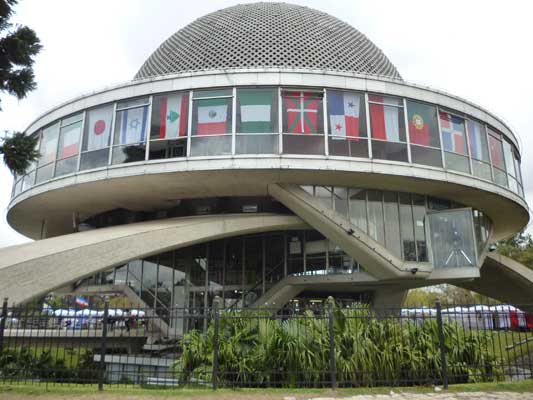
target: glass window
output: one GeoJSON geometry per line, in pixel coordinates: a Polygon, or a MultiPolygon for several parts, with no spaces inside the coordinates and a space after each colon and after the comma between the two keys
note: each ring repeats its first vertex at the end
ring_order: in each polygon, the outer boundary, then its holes
{"type": "Polygon", "coordinates": [[[366,198],[366,191],[361,189],[349,189],[349,200],[350,218],[351,222],[364,232],[367,233],[367,221],[366,198]]]}
{"type": "Polygon", "coordinates": [[[118,164],[134,162],[143,161],[145,158],[146,146],[142,143],[140,144],[135,144],[124,146],[114,146],[112,154],[112,164],[118,164]]]}
{"type": "Polygon", "coordinates": [[[328,186],[327,187],[323,186],[315,186],[315,197],[326,207],[330,209],[332,209],[332,194],[333,188],[328,186]]]}
{"type": "Polygon", "coordinates": [[[428,215],[432,242],[433,258],[435,268],[476,266],[475,245],[471,209],[461,209],[457,210],[444,211],[432,213],[428,215]]]}
{"type": "Polygon", "coordinates": [[[60,131],[59,144],[59,150],[58,159],[69,158],[67,157],[77,156],[79,149],[79,144],[81,133],[82,122],[80,121],[69,125],[62,127],[60,131]]]}
{"type": "Polygon", "coordinates": [[[53,125],[46,128],[41,131],[40,146],[39,152],[41,156],[38,162],[38,165],[41,166],[55,161],[58,144],[59,128],[59,122],[53,125]]]}
{"type": "Polygon", "coordinates": [[[382,192],[378,191],[368,191],[368,233],[370,237],[382,244],[385,245],[384,221],[383,218],[383,207],[382,192]]]}
{"type": "Polygon", "coordinates": [[[384,192],[385,232],[386,247],[395,255],[401,259],[402,256],[401,247],[398,200],[398,194],[394,192],[384,192]]]}
{"type": "Polygon", "coordinates": [[[402,100],[400,99],[375,95],[370,95],[369,98],[370,119],[372,136],[372,154],[373,158],[397,161],[407,161],[407,147],[404,143],[406,142],[404,117],[402,104],[402,100]]]}
{"type": "Polygon", "coordinates": [[[188,93],[174,93],[169,95],[159,96],[154,96],[153,101],[151,123],[150,139],[174,139],[187,136],[188,109],[189,97],[188,93]]]}
{"type": "Polygon", "coordinates": [[[485,129],[483,125],[476,121],[468,120],[467,123],[469,149],[472,161],[473,174],[483,179],[492,180],[492,175],[488,150],[487,138],[485,129]]]}
{"type": "Polygon", "coordinates": [[[425,222],[424,222],[426,213],[425,198],[424,196],[414,194],[412,195],[413,205],[413,214],[414,220],[415,236],[417,251],[417,262],[427,262],[428,260],[425,231],[425,222]]]}
{"type": "Polygon", "coordinates": [[[155,140],[150,142],[149,157],[151,160],[155,159],[176,158],[185,157],[187,149],[187,141],[185,137],[181,139],[173,140],[155,140]]]}
{"type": "Polygon", "coordinates": [[[246,88],[237,90],[237,133],[274,133],[278,131],[277,112],[277,90],[270,88],[265,89],[261,88],[246,88]]]}
{"type": "Polygon", "coordinates": [[[144,142],[146,137],[147,129],[148,105],[136,108],[132,108],[120,111],[117,111],[114,136],[114,145],[126,145],[144,142]]]}
{"type": "Polygon", "coordinates": [[[284,91],[282,95],[283,99],[283,133],[308,134],[323,134],[323,97],[322,93],[301,91],[284,91]]]}
{"type": "Polygon", "coordinates": [[[494,166],[494,181],[498,184],[503,186],[507,186],[507,178],[505,170],[505,162],[503,152],[502,142],[499,134],[489,130],[489,142],[490,152],[493,168],[494,166]]]}
{"type": "Polygon", "coordinates": [[[411,146],[411,158],[413,163],[442,167],[442,158],[440,150],[436,150],[440,147],[440,140],[438,128],[436,107],[412,101],[407,101],[407,107],[409,126],[409,135],[411,146]],[[435,149],[428,149],[427,146],[437,148],[435,149]]]}
{"type": "Polygon", "coordinates": [[[465,120],[462,118],[446,112],[439,112],[439,116],[440,120],[442,137],[442,145],[445,152],[445,161],[447,169],[453,170],[466,173],[470,173],[470,163],[468,158],[468,154],[466,140],[465,120]]]}
{"type": "Polygon", "coordinates": [[[400,205],[400,224],[402,243],[403,258],[407,261],[417,261],[413,220],[413,213],[410,195],[405,193],[399,193],[400,205]]]}
{"type": "Polygon", "coordinates": [[[329,131],[328,145],[329,149],[329,154],[335,155],[355,157],[368,157],[368,145],[366,127],[366,116],[364,95],[352,92],[328,90],[328,113],[329,123],[328,127],[329,131]]]}
{"type": "Polygon", "coordinates": [[[232,111],[232,100],[231,91],[225,90],[215,91],[195,91],[193,99],[193,120],[192,135],[202,136],[205,135],[214,135],[227,134],[231,133],[232,111]]]}
{"type": "Polygon", "coordinates": [[[512,146],[507,140],[503,140],[503,150],[505,162],[507,173],[513,177],[517,177],[516,176],[514,165],[513,152],[512,146]]]}
{"type": "Polygon", "coordinates": [[[335,211],[340,214],[347,219],[348,209],[348,191],[346,188],[338,187],[334,187],[333,195],[335,211]]]}
{"type": "Polygon", "coordinates": [[[91,110],[87,112],[86,123],[82,151],[93,151],[102,149],[109,146],[110,137],[113,114],[113,108],[112,104],[107,106],[91,110]]]}

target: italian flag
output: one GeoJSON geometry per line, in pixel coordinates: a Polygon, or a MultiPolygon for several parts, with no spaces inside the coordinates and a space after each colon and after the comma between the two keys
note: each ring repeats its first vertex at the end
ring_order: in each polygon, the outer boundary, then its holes
{"type": "Polygon", "coordinates": [[[182,136],[186,136],[188,99],[188,95],[175,95],[171,96],[168,96],[161,98],[160,111],[160,123],[159,138],[164,139],[170,139],[182,136]]]}
{"type": "Polygon", "coordinates": [[[65,158],[77,155],[78,151],[78,146],[81,130],[81,123],[65,128],[62,129],[62,140],[60,152],[60,158],[65,158]]]}
{"type": "Polygon", "coordinates": [[[200,100],[198,107],[198,122],[197,131],[198,135],[211,135],[228,133],[227,124],[227,120],[228,104],[227,99],[209,99],[205,100],[200,100]]]}
{"type": "Polygon", "coordinates": [[[271,119],[272,99],[272,93],[262,91],[260,92],[247,92],[239,94],[240,110],[240,117],[241,121],[239,133],[268,133],[273,132],[273,128],[271,119]]]}

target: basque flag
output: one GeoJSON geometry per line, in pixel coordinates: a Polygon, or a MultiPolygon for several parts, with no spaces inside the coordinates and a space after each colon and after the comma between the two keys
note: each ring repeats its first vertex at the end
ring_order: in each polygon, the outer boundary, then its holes
{"type": "MultiPolygon", "coordinates": [[[[400,127],[399,118],[403,115],[402,108],[391,106],[387,106],[383,104],[370,103],[370,114],[372,130],[372,138],[384,140],[391,142],[400,142],[400,127]]],[[[374,101],[387,102],[388,98],[379,96],[374,96],[374,101]]],[[[391,99],[392,105],[397,100],[391,99]]]]}
{"type": "Polygon", "coordinates": [[[328,93],[328,104],[330,123],[330,132],[334,138],[346,138],[350,139],[359,137],[359,122],[360,96],[356,94],[346,92],[330,91],[328,93]]]}
{"type": "Polygon", "coordinates": [[[188,99],[188,94],[180,95],[175,95],[165,96],[160,99],[160,120],[159,139],[170,139],[182,136],[186,136],[188,99]]]}
{"type": "Polygon", "coordinates": [[[464,137],[464,120],[461,118],[448,113],[440,112],[440,117],[442,134],[443,148],[445,151],[454,152],[459,154],[466,155],[466,149],[464,137]]]}
{"type": "Polygon", "coordinates": [[[198,110],[198,120],[197,131],[198,135],[212,135],[228,133],[227,124],[228,104],[227,99],[210,99],[199,101],[198,110]]]}
{"type": "Polygon", "coordinates": [[[285,94],[284,99],[286,109],[287,125],[287,129],[288,133],[301,133],[305,134],[316,133],[318,132],[318,123],[319,101],[321,98],[317,93],[307,92],[289,92],[285,94]]]}

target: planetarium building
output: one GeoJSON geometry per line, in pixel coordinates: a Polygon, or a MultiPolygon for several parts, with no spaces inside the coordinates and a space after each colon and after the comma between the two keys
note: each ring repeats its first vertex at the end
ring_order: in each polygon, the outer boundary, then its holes
{"type": "Polygon", "coordinates": [[[18,303],[61,289],[73,293],[94,293],[112,288],[162,313],[173,307],[210,307],[215,296],[221,296],[225,306],[281,308],[288,303],[333,297],[343,302],[367,302],[372,305],[400,305],[409,289],[448,282],[512,304],[533,304],[533,278],[530,270],[491,251],[491,244],[519,232],[529,221],[520,166],[520,148],[515,134],[503,120],[478,105],[448,93],[404,81],[391,61],[365,35],[333,16],[305,7],[281,3],[256,3],[230,7],[201,17],[169,37],[143,64],[132,81],[70,100],[44,113],[30,124],[25,133],[39,136],[40,160],[15,180],[6,219],[15,230],[37,241],[0,250],[0,295],[18,303]]]}

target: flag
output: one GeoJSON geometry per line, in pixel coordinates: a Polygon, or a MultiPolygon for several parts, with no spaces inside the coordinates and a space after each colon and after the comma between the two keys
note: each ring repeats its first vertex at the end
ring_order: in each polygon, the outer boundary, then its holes
{"type": "Polygon", "coordinates": [[[346,92],[332,91],[328,91],[328,105],[330,129],[331,135],[338,138],[358,138],[360,134],[359,129],[360,96],[357,94],[346,92]]]}
{"type": "Polygon", "coordinates": [[[88,117],[86,122],[87,126],[87,151],[92,151],[102,149],[108,146],[111,130],[111,123],[113,116],[113,108],[111,107],[102,108],[93,110],[88,113],[88,117]]]}
{"type": "Polygon", "coordinates": [[[61,159],[70,157],[78,154],[78,147],[81,130],[81,123],[76,123],[61,129],[61,142],[59,152],[59,158],[61,159]]]}
{"type": "Polygon", "coordinates": [[[415,102],[408,102],[408,111],[409,131],[410,143],[413,144],[425,146],[436,146],[430,142],[430,123],[432,116],[432,112],[434,108],[415,102]]]}
{"type": "Polygon", "coordinates": [[[284,99],[286,111],[287,129],[287,133],[302,133],[306,134],[318,132],[318,115],[321,97],[318,93],[306,92],[289,92],[284,95],[284,99]]]}
{"type": "Polygon", "coordinates": [[[440,112],[440,118],[442,135],[443,147],[445,151],[453,152],[464,155],[467,155],[465,143],[464,120],[461,118],[444,112],[440,112]]]}
{"type": "Polygon", "coordinates": [[[198,100],[198,114],[197,135],[212,135],[228,133],[227,125],[228,99],[207,99],[205,100],[198,100]]]}
{"type": "Polygon", "coordinates": [[[148,106],[135,108],[122,111],[121,140],[121,144],[132,144],[142,142],[145,140],[146,121],[148,106]]]}
{"type": "Polygon", "coordinates": [[[54,161],[56,155],[58,140],[58,125],[56,125],[41,131],[40,147],[40,151],[41,157],[39,160],[39,166],[54,161]]]}
{"type": "Polygon", "coordinates": [[[187,119],[188,99],[188,95],[175,94],[175,95],[164,96],[160,98],[160,121],[159,138],[164,139],[169,139],[187,135],[187,119]]]}
{"type": "Polygon", "coordinates": [[[489,134],[490,151],[492,162],[493,165],[501,169],[504,169],[502,146],[502,145],[501,141],[497,138],[489,134]]]}
{"type": "Polygon", "coordinates": [[[240,124],[239,133],[269,133],[274,132],[274,128],[272,124],[271,112],[272,108],[272,91],[259,90],[255,91],[240,91],[238,97],[240,105],[240,124]]]}
{"type": "Polygon", "coordinates": [[[83,307],[87,307],[89,304],[88,300],[85,297],[81,296],[77,296],[75,301],[78,306],[83,307]]]}
{"type": "Polygon", "coordinates": [[[468,131],[468,135],[469,147],[471,155],[475,159],[484,161],[488,161],[488,156],[486,146],[486,138],[484,129],[482,125],[472,120],[467,120],[468,131]]]}
{"type": "MultiPolygon", "coordinates": [[[[400,125],[399,118],[403,116],[402,108],[371,103],[370,106],[370,114],[372,130],[372,138],[384,140],[391,142],[400,142],[400,125]]],[[[394,104],[396,99],[389,99],[385,97],[378,96],[374,96],[375,101],[385,102],[389,101],[394,104]]]]}

